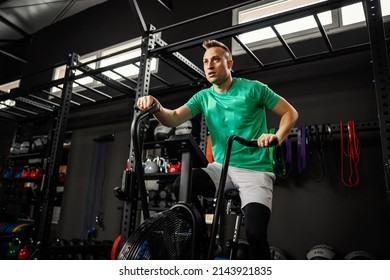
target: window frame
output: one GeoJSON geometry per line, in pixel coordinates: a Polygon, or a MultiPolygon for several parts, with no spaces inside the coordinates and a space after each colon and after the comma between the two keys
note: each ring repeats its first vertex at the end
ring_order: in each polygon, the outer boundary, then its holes
{"type": "MultiPolygon", "coordinates": [[[[350,30],[361,28],[366,26],[366,21],[362,21],[351,24],[345,25],[342,24],[341,8],[339,9],[331,10],[332,22],[331,24],[323,25],[323,27],[327,30],[328,34],[332,34],[340,32],[344,32],[350,30]]],[[[291,43],[307,40],[308,39],[320,37],[321,36],[318,27],[308,29],[283,35],[283,38],[291,43]]],[[[232,21],[233,25],[239,25],[239,13],[243,11],[254,9],[256,7],[265,7],[282,2],[290,0],[282,0],[276,1],[270,0],[260,3],[253,3],[249,5],[238,8],[233,10],[232,15],[232,21]]],[[[252,50],[256,50],[275,47],[282,45],[276,36],[268,39],[259,40],[245,44],[252,50]]],[[[246,53],[244,49],[232,38],[232,48],[231,50],[233,55],[240,55],[246,53]]],[[[390,15],[385,15],[387,16],[383,16],[384,21],[390,21],[390,15]]],[[[287,10],[283,10],[278,13],[284,12],[287,10]]],[[[270,16],[271,15],[267,15],[263,17],[270,16]]]]}
{"type": "MultiPolygon", "coordinates": [[[[133,39],[122,42],[81,56],[80,57],[79,61],[84,64],[93,69],[98,69],[101,67],[105,67],[117,63],[117,62],[109,64],[102,66],[104,60],[109,60],[116,56],[121,56],[128,52],[141,52],[141,43],[142,37],[137,38],[133,39]],[[107,54],[107,52],[113,51],[111,54],[107,54]],[[139,48],[134,49],[138,44],[139,48]],[[103,57],[110,55],[109,57],[105,58],[103,57]]],[[[87,76],[76,80],[79,83],[84,85],[88,87],[95,88],[104,86],[104,84],[94,79],[87,76]],[[87,79],[88,78],[93,80],[89,83],[82,83],[78,80],[87,79]]],[[[66,70],[66,64],[54,68],[52,77],[52,81],[63,78],[66,70]]],[[[158,63],[159,63],[157,58],[153,58],[151,73],[158,73],[158,63]]],[[[61,89],[54,87],[51,88],[51,93],[59,97],[61,93],[61,89]]],[[[78,85],[73,86],[74,91],[84,91],[87,90],[83,87],[78,85]]],[[[133,73],[131,73],[130,76],[125,76],[128,78],[135,78],[139,75],[139,71],[133,73]]],[[[103,72],[102,74],[108,76],[114,80],[121,81],[126,79],[122,77],[117,78],[113,78],[103,72]]],[[[76,72],[76,76],[82,72],[78,70],[76,72]]],[[[139,57],[138,55],[133,57],[139,57]]],[[[121,68],[126,66],[121,66],[121,68]]],[[[115,75],[117,74],[111,73],[115,75]]]]}

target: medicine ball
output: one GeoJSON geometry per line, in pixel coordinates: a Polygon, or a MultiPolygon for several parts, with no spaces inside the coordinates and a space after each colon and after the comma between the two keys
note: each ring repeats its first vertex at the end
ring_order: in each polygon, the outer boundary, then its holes
{"type": "Polygon", "coordinates": [[[188,120],[175,128],[175,135],[190,134],[191,134],[192,130],[192,122],[189,120],[188,120]]]}
{"type": "Polygon", "coordinates": [[[174,133],[175,129],[175,128],[165,126],[160,123],[159,123],[154,130],[154,137],[155,141],[163,141],[168,138],[174,133]]]}
{"type": "Polygon", "coordinates": [[[375,260],[378,258],[372,254],[366,251],[361,250],[357,250],[349,253],[343,258],[346,260],[375,260]]]}
{"type": "Polygon", "coordinates": [[[336,258],[336,251],[330,246],[325,244],[321,244],[313,247],[307,252],[306,256],[308,260],[331,260],[336,258]]]}
{"type": "Polygon", "coordinates": [[[272,246],[270,246],[271,259],[274,260],[287,260],[288,258],[288,257],[287,253],[283,250],[279,248],[272,246]]]}

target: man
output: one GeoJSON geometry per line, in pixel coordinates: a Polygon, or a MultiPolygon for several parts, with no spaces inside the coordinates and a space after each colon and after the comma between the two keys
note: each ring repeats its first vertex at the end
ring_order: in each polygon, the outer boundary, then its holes
{"type": "MultiPolygon", "coordinates": [[[[137,99],[137,105],[142,111],[155,103],[160,104],[160,110],[154,115],[163,125],[175,127],[201,113],[205,116],[206,122],[211,138],[213,155],[215,162],[209,164],[207,168],[196,170],[194,176],[193,189],[195,193],[207,196],[214,196],[216,187],[219,181],[227,137],[234,134],[247,139],[257,139],[257,143],[260,148],[266,147],[276,138],[280,145],[288,135],[298,118],[298,113],[287,101],[260,82],[237,78],[233,78],[231,72],[233,65],[232,55],[228,47],[222,43],[215,40],[204,41],[205,52],[203,58],[204,69],[207,79],[213,86],[198,92],[184,105],[176,109],[172,110],[163,107],[155,97],[149,95],[137,99]],[[279,128],[275,134],[268,133],[265,115],[265,109],[271,110],[280,117],[279,128]]],[[[239,189],[242,208],[245,218],[246,235],[249,245],[250,259],[270,259],[270,253],[267,235],[268,224],[272,207],[273,184],[275,177],[271,163],[266,149],[253,149],[234,143],[232,148],[227,183],[239,189]]]]}

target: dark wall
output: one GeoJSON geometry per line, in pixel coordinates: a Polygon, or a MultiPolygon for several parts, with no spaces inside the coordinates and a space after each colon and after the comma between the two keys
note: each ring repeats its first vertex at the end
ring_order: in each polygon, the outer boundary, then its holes
{"type": "MultiPolygon", "coordinates": [[[[311,159],[309,164],[312,168],[304,174],[295,174],[287,179],[278,181],[275,187],[273,213],[270,224],[270,243],[285,250],[294,259],[304,259],[307,250],[316,245],[325,243],[331,245],[342,255],[354,250],[367,250],[382,258],[390,259],[388,237],[390,232],[379,138],[377,132],[358,132],[362,145],[361,160],[359,168],[361,180],[359,187],[350,190],[341,184],[339,168],[339,142],[336,134],[332,145],[327,149],[326,176],[322,182],[314,182],[311,172],[318,172],[316,159],[311,159]]],[[[129,128],[131,117],[131,100],[125,100],[71,113],[69,127],[72,132],[72,141],[61,221],[57,233],[60,238],[85,238],[86,222],[85,212],[88,208],[88,194],[93,173],[92,163],[95,153],[93,139],[101,135],[116,134],[105,157],[104,171],[106,175],[102,190],[105,228],[98,231],[98,239],[113,239],[120,233],[121,205],[113,195],[112,189],[120,185],[122,171],[128,154],[129,128]]],[[[349,120],[365,121],[377,119],[375,94],[369,52],[362,52],[334,58],[250,74],[246,77],[263,81],[293,104],[300,113],[299,125],[345,122],[349,120]]],[[[139,29],[126,0],[107,2],[35,34],[27,53],[29,62],[23,70],[26,76],[65,60],[68,53],[73,51],[81,55],[139,36],[139,29]]],[[[154,1],[139,1],[147,22],[159,27],[211,11],[225,5],[235,4],[240,1],[210,1],[203,5],[198,1],[174,1],[174,9],[170,14],[154,1]]],[[[163,33],[163,39],[169,43],[228,26],[232,16],[228,13],[185,27],[163,33]]],[[[195,91],[189,90],[160,98],[163,105],[171,108],[183,104],[195,91]]],[[[50,80],[51,71],[23,80],[23,87],[50,80]]],[[[188,52],[189,58],[202,62],[197,52],[188,52]]],[[[277,126],[278,120],[269,114],[269,126],[277,126]]]]}
{"type": "Polygon", "coordinates": [[[122,122],[108,125],[94,126],[86,128],[73,130],[72,135],[72,145],[69,156],[66,183],[61,216],[61,221],[58,227],[58,237],[67,239],[74,238],[87,239],[87,233],[92,227],[96,227],[97,231],[97,237],[101,240],[113,240],[116,236],[120,234],[120,228],[122,216],[122,212],[121,207],[124,205],[114,196],[113,187],[120,187],[122,171],[125,168],[127,159],[129,155],[128,146],[130,139],[130,122],[122,122]],[[105,135],[114,135],[114,141],[100,143],[93,140],[105,135]],[[100,211],[102,214],[103,230],[95,223],[95,218],[100,211]]]}

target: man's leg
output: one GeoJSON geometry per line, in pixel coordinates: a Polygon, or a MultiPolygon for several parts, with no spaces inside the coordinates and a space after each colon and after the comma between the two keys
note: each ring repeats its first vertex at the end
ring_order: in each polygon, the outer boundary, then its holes
{"type": "Polygon", "coordinates": [[[269,221],[271,212],[269,208],[263,204],[257,203],[250,203],[245,206],[243,210],[245,217],[245,225],[246,235],[249,245],[249,259],[264,260],[271,259],[270,251],[267,234],[268,226],[269,221]]]}

